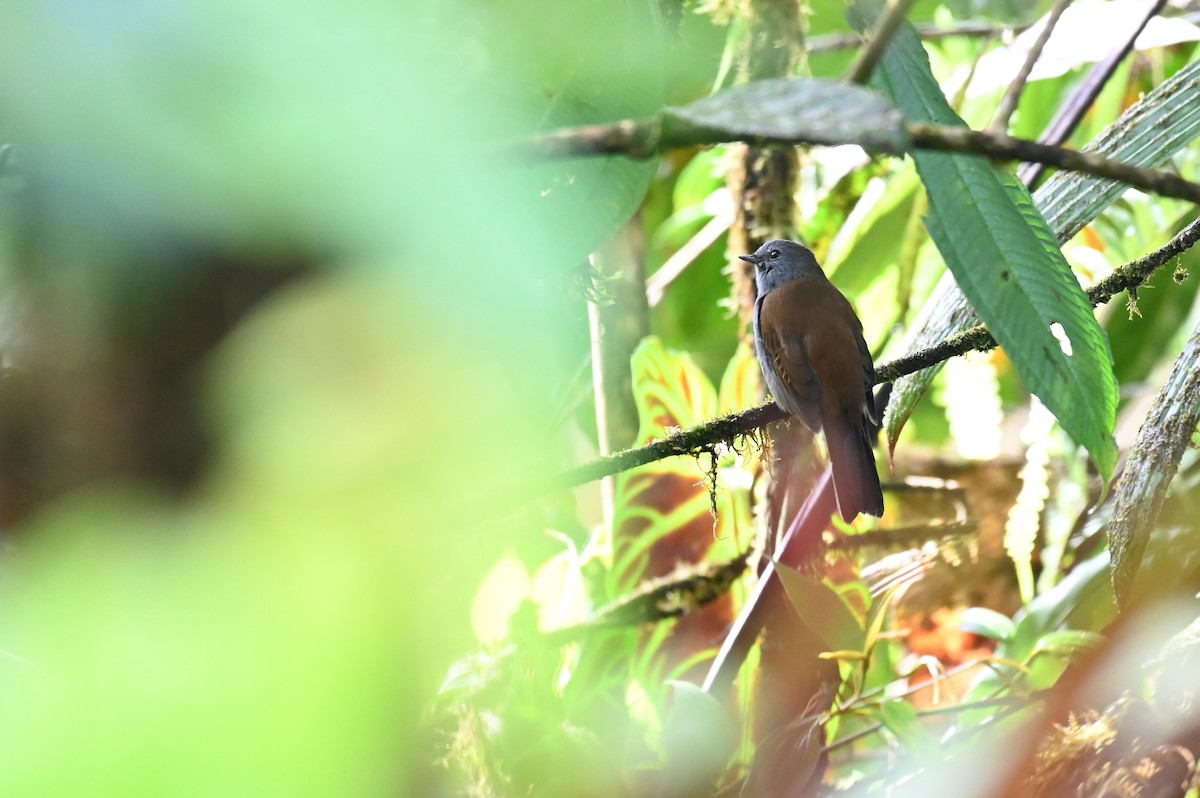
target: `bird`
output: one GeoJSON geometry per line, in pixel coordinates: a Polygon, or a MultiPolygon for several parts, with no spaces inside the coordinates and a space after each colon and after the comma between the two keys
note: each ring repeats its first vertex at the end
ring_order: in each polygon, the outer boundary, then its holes
{"type": "Polygon", "coordinates": [[[875,373],[872,358],[863,336],[862,324],[849,300],[830,282],[811,251],[793,240],[771,240],[751,254],[737,257],[754,265],[757,296],[754,307],[753,330],[759,363],[768,389],[779,406],[815,433],[823,431],[831,464],[838,510],[845,521],[851,522],[861,513],[879,517],[884,511],[884,501],[871,443],[879,422],[872,391],[875,373]]]}

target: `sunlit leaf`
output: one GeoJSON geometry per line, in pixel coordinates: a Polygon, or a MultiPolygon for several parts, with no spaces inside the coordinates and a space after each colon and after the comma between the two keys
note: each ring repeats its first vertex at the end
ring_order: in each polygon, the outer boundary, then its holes
{"type": "Polygon", "coordinates": [[[472,629],[485,646],[497,645],[507,637],[509,629],[508,622],[509,617],[530,593],[531,583],[529,574],[523,563],[511,551],[506,553],[484,578],[476,592],[471,612],[472,629]]]}
{"type": "Polygon", "coordinates": [[[863,652],[865,643],[865,632],[860,622],[835,591],[821,581],[782,564],[775,564],[782,582],[792,605],[801,619],[822,642],[828,651],[847,651],[863,652]]]}
{"type": "Polygon", "coordinates": [[[1016,632],[1016,626],[1011,619],[993,610],[982,607],[971,607],[964,611],[960,619],[959,625],[962,630],[976,633],[1000,641],[1011,640],[1016,632]]]}
{"type": "Polygon", "coordinates": [[[879,707],[880,720],[896,737],[899,742],[912,754],[928,756],[936,751],[936,743],[933,734],[922,722],[915,708],[904,699],[890,699],[881,703],[879,707]]]}
{"type": "Polygon", "coordinates": [[[1034,593],[1033,570],[1033,554],[1040,525],[1040,517],[1049,494],[1049,455],[1047,447],[1055,419],[1036,398],[1031,404],[1030,416],[1021,436],[1028,446],[1025,463],[1019,475],[1022,487],[1005,523],[1004,545],[1016,569],[1018,583],[1023,603],[1032,600],[1034,593]]]}

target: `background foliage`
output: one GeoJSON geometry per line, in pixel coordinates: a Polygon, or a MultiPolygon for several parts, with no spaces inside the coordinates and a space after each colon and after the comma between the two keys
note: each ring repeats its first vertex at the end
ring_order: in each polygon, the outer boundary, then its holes
{"type": "MultiPolygon", "coordinates": [[[[1107,477],[1121,470],[1150,404],[1199,322],[1190,251],[1136,294],[1087,312],[1081,293],[1066,311],[1061,296],[1162,245],[1196,216],[1194,205],[1126,190],[1068,231],[1001,166],[928,153],[959,175],[848,146],[752,151],[737,142],[660,154],[529,161],[510,144],[558,128],[647,116],[765,76],[841,77],[859,45],[840,2],[370,2],[357,7],[276,0],[89,4],[11,0],[0,28],[0,793],[4,795],[642,795],[883,793],[1052,795],[1122,777],[1126,754],[1150,757],[1184,794],[1169,755],[1200,752],[1193,709],[1197,562],[1194,450],[1184,454],[1123,613],[1113,603],[1104,537],[1114,507],[1107,477]],[[622,473],[613,480],[517,502],[514,485],[762,402],[762,387],[746,333],[745,284],[730,256],[769,233],[806,240],[857,307],[877,361],[906,353],[914,330],[952,309],[938,285],[952,272],[1006,349],[954,359],[916,391],[880,453],[889,511],[876,525],[832,526],[780,573],[784,590],[765,605],[766,631],[733,674],[705,683],[717,651],[822,468],[811,438],[787,426],[622,473]],[[1056,313],[1081,352],[1068,383],[1043,391],[1020,330],[1056,313]],[[1042,293],[1023,322],[987,281],[1013,254],[1042,293]],[[1000,211],[943,191],[975,179],[1012,203],[1000,211]],[[611,357],[628,384],[609,395],[592,381],[611,357]],[[792,171],[783,191],[768,178],[781,162],[792,171]],[[952,239],[978,227],[977,247],[952,239]]],[[[915,120],[897,81],[976,128],[987,127],[1035,32],[1012,33],[1046,14],[1049,4],[920,0],[874,87],[915,120]]],[[[1029,79],[1009,132],[1035,139],[1146,9],[1130,0],[1078,0],[1068,8],[1029,79]]],[[[1156,16],[1069,139],[1084,147],[1142,98],[1196,64],[1195,8],[1180,3],[1156,16]]],[[[1118,144],[1155,129],[1179,134],[1158,160],[1188,179],[1200,177],[1187,97],[1114,137],[1118,144]]]]}

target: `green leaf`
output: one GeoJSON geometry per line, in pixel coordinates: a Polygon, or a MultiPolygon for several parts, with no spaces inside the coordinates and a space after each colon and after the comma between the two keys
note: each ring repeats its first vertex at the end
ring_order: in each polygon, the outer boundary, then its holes
{"type": "Polygon", "coordinates": [[[960,620],[960,629],[971,632],[1003,642],[1011,640],[1015,635],[1017,628],[1013,621],[1000,613],[984,607],[972,607],[965,610],[960,620]]]}
{"type": "Polygon", "coordinates": [[[1103,635],[1095,632],[1084,630],[1057,630],[1046,633],[1038,640],[1034,648],[1033,655],[1043,654],[1050,654],[1069,659],[1080,654],[1093,650],[1105,641],[1103,635]]]}
{"type": "MultiPolygon", "coordinates": [[[[1181,70],[1130,108],[1084,150],[1142,166],[1159,166],[1200,134],[1200,61],[1181,70]]],[[[1034,202],[1060,242],[1070,239],[1125,190],[1122,184],[1074,172],[1060,171],[1051,176],[1034,194],[1034,202]]],[[[978,323],[978,319],[957,285],[947,274],[927,302],[905,341],[905,351],[919,351],[978,323]]],[[[940,365],[897,379],[885,419],[889,446],[894,447],[900,431],[940,369],[940,365]]]]}
{"type": "MultiPolygon", "coordinates": [[[[536,131],[648,116],[663,105],[663,37],[657,4],[649,0],[637,0],[614,7],[603,0],[575,0],[547,5],[533,0],[519,0],[492,8],[494,16],[476,21],[476,26],[488,30],[489,68],[511,74],[524,91],[507,100],[530,109],[537,117],[536,131]],[[528,19],[537,19],[538,25],[528,25],[528,19]]],[[[625,223],[639,207],[657,169],[657,159],[635,160],[618,156],[553,161],[521,169],[527,193],[539,199],[540,211],[552,220],[548,223],[567,229],[580,257],[597,248],[625,223]]]]}
{"type": "Polygon", "coordinates": [[[664,781],[671,787],[663,791],[669,794],[694,794],[707,793],[737,746],[739,729],[728,709],[716,697],[689,682],[670,679],[667,683],[672,689],[672,700],[663,723],[663,742],[666,758],[664,781]]]}
{"type": "Polygon", "coordinates": [[[929,729],[924,726],[915,708],[903,699],[889,699],[880,704],[879,709],[880,720],[905,748],[911,753],[918,756],[927,756],[935,753],[935,741],[929,729]]]}
{"type": "MultiPolygon", "coordinates": [[[[1117,449],[1113,435],[1118,394],[1107,339],[1056,241],[1023,186],[1009,173],[1001,172],[982,158],[934,152],[913,152],[918,171],[928,191],[930,212],[925,223],[964,295],[998,341],[1031,391],[1041,399],[1073,438],[1087,448],[1106,482],[1116,465],[1117,449]],[[1067,340],[1061,345],[1051,325],[1067,340]]],[[[947,125],[963,124],[947,103],[934,78],[916,32],[907,24],[899,31],[876,74],[910,118],[947,125]]]]}
{"type": "Polygon", "coordinates": [[[814,144],[857,144],[869,149],[899,154],[907,150],[908,138],[900,112],[885,98],[873,91],[837,81],[794,78],[777,78],[757,81],[723,91],[685,106],[666,109],[662,118],[664,130],[676,125],[719,131],[734,138],[802,141],[814,144]]]}
{"type": "Polygon", "coordinates": [[[856,207],[854,215],[859,220],[856,229],[840,229],[822,263],[825,271],[841,290],[854,297],[860,294],[897,262],[921,182],[914,169],[907,165],[888,180],[884,189],[864,214],[856,207]]]}
{"type": "Polygon", "coordinates": [[[805,624],[816,634],[828,651],[849,651],[862,652],[865,647],[866,637],[864,629],[852,611],[832,589],[821,581],[787,566],[777,563],[776,567],[790,601],[805,624]]]}

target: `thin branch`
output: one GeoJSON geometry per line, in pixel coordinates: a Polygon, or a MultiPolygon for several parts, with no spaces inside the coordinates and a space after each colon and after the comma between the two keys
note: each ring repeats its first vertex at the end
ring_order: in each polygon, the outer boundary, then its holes
{"type": "Polygon", "coordinates": [[[906,17],[915,0],[891,0],[867,38],[867,44],[858,54],[854,62],[846,73],[844,80],[851,83],[865,84],[879,61],[891,40],[906,17]]]}
{"type": "Polygon", "coordinates": [[[603,123],[555,130],[506,147],[516,150],[529,150],[534,154],[549,158],[568,158],[614,154],[620,154],[635,158],[649,158],[656,154],[666,144],[660,140],[659,127],[653,120],[623,120],[611,123],[603,123]]]}
{"type": "Polygon", "coordinates": [[[676,279],[705,251],[715,243],[717,239],[729,229],[734,220],[735,214],[731,203],[722,203],[730,206],[721,210],[694,236],[681,247],[652,275],[645,282],[645,291],[650,308],[656,307],[663,298],[667,287],[676,279]]]}
{"type": "Polygon", "coordinates": [[[1031,47],[1018,73],[1005,92],[990,128],[993,132],[1002,133],[1007,130],[1011,118],[1018,106],[1022,94],[1034,66],[1051,36],[1057,23],[1071,0],[1056,0],[1047,17],[1044,25],[1037,38],[1031,47]]]}
{"type": "Polygon", "coordinates": [[[505,499],[515,503],[558,490],[573,488],[608,476],[672,456],[695,454],[723,443],[731,443],[763,427],[787,417],[787,413],[772,402],[709,421],[688,429],[680,431],[641,447],[622,451],[561,472],[544,476],[505,491],[505,499]]]}
{"type": "MultiPolygon", "coordinates": [[[[917,32],[922,39],[931,40],[956,36],[977,36],[988,37],[1011,31],[1018,34],[1029,28],[1034,23],[1023,23],[1019,25],[980,23],[965,23],[948,27],[940,27],[932,25],[917,25],[917,32]]],[[[857,34],[844,33],[840,34],[828,34],[814,37],[808,41],[807,50],[812,53],[856,48],[861,45],[863,39],[857,34]]]]}
{"type": "Polygon", "coordinates": [[[1094,154],[1012,137],[1002,134],[978,131],[963,127],[941,126],[926,123],[910,122],[905,125],[915,148],[981,155],[1002,160],[1036,162],[1121,182],[1160,195],[1200,203],[1200,185],[1165,171],[1142,168],[1094,154]]]}
{"type": "MultiPolygon", "coordinates": [[[[1042,163],[1117,181],[1160,195],[1200,203],[1200,185],[1165,171],[1142,168],[1094,154],[963,127],[907,122],[905,128],[913,148],[984,156],[998,160],[1042,163]]],[[[699,127],[676,121],[667,130],[656,118],[648,121],[629,120],[560,130],[503,146],[503,150],[519,155],[564,158],[617,154],[640,158],[677,147],[746,140],[756,144],[813,144],[808,140],[739,137],[720,129],[699,127]]]]}
{"type": "MultiPolygon", "coordinates": [[[[515,503],[558,490],[573,488],[601,478],[672,456],[696,454],[720,445],[729,445],[767,425],[786,418],[787,414],[774,403],[768,403],[682,430],[645,446],[616,453],[559,473],[547,475],[506,490],[505,500],[515,503]]],[[[1093,306],[1104,304],[1123,291],[1134,291],[1171,260],[1200,241],[1200,216],[1161,248],[1117,269],[1108,277],[1089,288],[1087,294],[1093,306]]],[[[969,351],[985,351],[996,347],[996,341],[983,325],[978,325],[928,348],[884,363],[876,368],[876,384],[889,382],[969,351]]]]}

